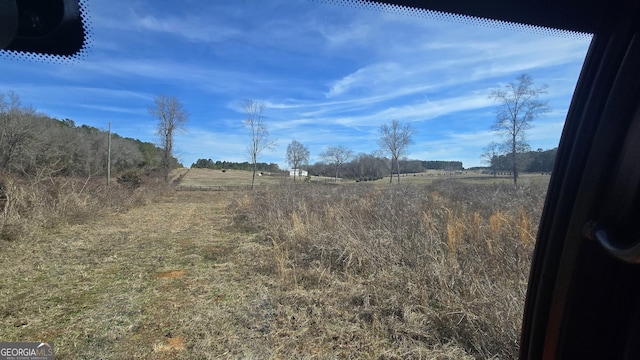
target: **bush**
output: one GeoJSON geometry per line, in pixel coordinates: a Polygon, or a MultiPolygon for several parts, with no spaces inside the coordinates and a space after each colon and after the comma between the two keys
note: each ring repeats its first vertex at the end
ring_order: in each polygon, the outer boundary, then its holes
{"type": "Polygon", "coordinates": [[[142,181],[139,172],[135,170],[131,170],[126,172],[119,177],[117,178],[117,182],[122,185],[131,188],[136,188],[140,186],[142,181]]]}

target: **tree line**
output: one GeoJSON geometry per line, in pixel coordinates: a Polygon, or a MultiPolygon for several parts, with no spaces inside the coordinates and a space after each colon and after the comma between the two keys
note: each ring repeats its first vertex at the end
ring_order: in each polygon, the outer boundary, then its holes
{"type": "MultiPolygon", "coordinates": [[[[373,154],[360,153],[356,155],[349,161],[342,164],[340,168],[340,177],[360,181],[371,181],[378,180],[391,175],[397,177],[398,173],[396,162],[392,162],[390,158],[373,153],[373,154]]],[[[452,171],[463,170],[463,163],[459,161],[435,161],[413,160],[404,158],[397,161],[399,168],[399,174],[421,173],[427,170],[433,170],[452,171]]],[[[308,166],[309,173],[315,176],[321,176],[334,177],[335,165],[325,161],[320,161],[308,166]]]]}
{"type": "MultiPolygon", "coordinates": [[[[554,164],[557,152],[557,148],[546,150],[540,148],[535,151],[529,151],[518,153],[517,165],[519,172],[542,173],[550,173],[553,169],[554,164]]],[[[490,160],[488,168],[491,174],[507,173],[512,174],[513,168],[513,156],[510,152],[506,154],[494,155],[490,160]]]]}
{"type": "MultiPolygon", "coordinates": [[[[18,95],[14,92],[0,93],[0,174],[12,173],[22,176],[67,176],[90,177],[106,176],[108,159],[109,132],[87,125],[77,126],[72,119],[56,119],[36,111],[32,107],[23,105],[18,95]]],[[[133,169],[157,169],[162,163],[162,150],[153,144],[130,138],[122,137],[114,133],[111,137],[111,167],[116,175],[133,169]]],[[[169,163],[177,166],[178,161],[171,156],[169,163]]]]}
{"type": "MultiPolygon", "coordinates": [[[[254,167],[252,163],[248,162],[232,162],[222,161],[218,160],[214,162],[213,160],[209,159],[199,159],[191,165],[191,168],[215,169],[218,170],[243,170],[252,171],[254,167]]],[[[276,173],[281,171],[277,163],[271,163],[257,162],[256,165],[257,171],[264,172],[276,173]]]]}

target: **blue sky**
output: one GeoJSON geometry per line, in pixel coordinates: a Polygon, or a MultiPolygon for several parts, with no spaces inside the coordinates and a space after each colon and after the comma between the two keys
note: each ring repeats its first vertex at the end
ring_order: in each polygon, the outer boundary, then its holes
{"type": "Polygon", "coordinates": [[[124,0],[88,0],[93,41],[87,55],[70,64],[47,63],[0,57],[3,74],[0,91],[16,91],[27,104],[51,116],[105,129],[109,121],[118,134],[154,142],[156,121],[147,111],[155,96],[161,94],[177,96],[191,115],[187,131],[176,136],[177,157],[188,167],[199,158],[233,161],[247,161],[248,132],[240,125],[244,117],[239,105],[244,98],[265,102],[265,122],[279,146],[262,154],[260,161],[277,163],[286,169],[286,146],[294,139],[309,147],[312,164],[327,146],[344,145],[359,153],[376,151],[379,126],[394,119],[418,129],[407,155],[414,160],[462,160],[465,167],[479,166],[482,147],[501,138],[489,130],[495,116],[496,104],[488,96],[489,91],[528,72],[537,84],[549,84],[547,99],[553,111],[535,122],[527,137],[533,149],[555,147],[558,143],[566,113],[591,37],[576,36],[442,20],[433,16],[349,7],[308,0],[177,1],[124,0]]]}

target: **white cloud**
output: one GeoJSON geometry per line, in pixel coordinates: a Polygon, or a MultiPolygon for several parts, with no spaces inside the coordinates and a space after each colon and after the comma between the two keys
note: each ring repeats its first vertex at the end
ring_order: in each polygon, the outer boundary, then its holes
{"type": "Polygon", "coordinates": [[[362,88],[366,87],[368,92],[374,90],[377,84],[388,82],[395,78],[401,77],[401,68],[397,63],[385,62],[370,65],[359,69],[334,83],[329,90],[326,97],[331,98],[361,87],[362,88]]]}
{"type": "Polygon", "coordinates": [[[216,26],[214,22],[206,21],[202,16],[188,15],[181,17],[172,16],[164,17],[158,17],[150,15],[143,15],[138,18],[135,24],[140,30],[145,30],[168,34],[181,37],[190,41],[203,42],[217,42],[233,38],[239,35],[239,31],[233,28],[221,26],[216,26]]]}
{"type": "Polygon", "coordinates": [[[323,36],[327,43],[327,47],[345,47],[343,46],[353,47],[355,43],[361,43],[368,40],[373,30],[371,25],[367,24],[354,22],[347,24],[336,24],[329,23],[325,21],[314,22],[310,25],[323,36]]]}

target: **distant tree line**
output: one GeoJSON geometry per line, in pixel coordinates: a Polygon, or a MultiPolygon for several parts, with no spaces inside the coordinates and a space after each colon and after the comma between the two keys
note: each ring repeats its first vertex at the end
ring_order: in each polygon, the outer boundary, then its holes
{"type": "MultiPolygon", "coordinates": [[[[530,151],[518,153],[518,172],[533,172],[550,173],[553,168],[557,152],[557,148],[548,150],[538,149],[535,151],[530,151]]],[[[493,156],[489,165],[489,170],[493,173],[511,173],[513,166],[513,156],[510,152],[509,154],[499,155],[493,156]]]]}
{"type": "MultiPolygon", "coordinates": [[[[341,177],[358,181],[369,181],[378,180],[397,172],[396,164],[390,158],[373,154],[360,153],[352,158],[353,159],[341,165],[340,170],[341,177]]],[[[419,173],[428,170],[433,170],[454,171],[463,169],[463,163],[459,161],[434,161],[412,160],[404,158],[399,160],[399,164],[400,174],[415,173],[419,173]]],[[[317,176],[322,176],[331,177],[335,176],[335,165],[325,161],[321,161],[307,167],[310,175],[317,176]]]]}
{"type": "Polygon", "coordinates": [[[459,161],[422,161],[422,165],[424,169],[443,170],[464,170],[463,163],[459,161]]]}
{"type": "MultiPolygon", "coordinates": [[[[22,105],[19,96],[12,92],[5,94],[0,92],[0,174],[12,173],[24,176],[42,175],[55,176],[79,176],[83,177],[106,176],[108,156],[108,132],[88,125],[77,126],[72,119],[59,120],[37,112],[31,107],[22,105]]],[[[111,134],[111,164],[114,175],[133,169],[156,169],[161,165],[162,151],[156,145],[135,139],[122,137],[116,134],[111,134]]],[[[178,161],[172,157],[172,167],[179,166],[178,161]]]]}
{"type": "MultiPolygon", "coordinates": [[[[218,160],[214,162],[210,159],[199,159],[191,165],[191,168],[196,168],[224,170],[247,170],[251,171],[254,169],[254,165],[249,162],[232,162],[222,161],[218,160]]],[[[255,164],[258,172],[277,172],[282,171],[276,163],[263,163],[259,162],[255,164]]]]}

